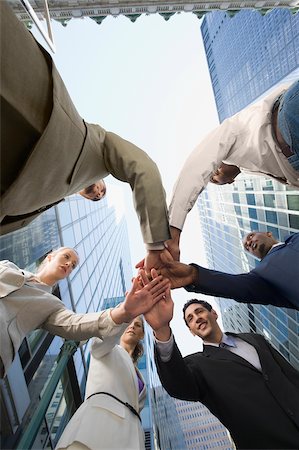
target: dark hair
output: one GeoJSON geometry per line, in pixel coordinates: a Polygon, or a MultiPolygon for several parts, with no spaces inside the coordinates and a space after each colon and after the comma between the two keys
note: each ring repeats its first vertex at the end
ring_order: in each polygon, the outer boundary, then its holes
{"type": "Polygon", "coordinates": [[[213,309],[211,304],[203,300],[196,299],[192,299],[190,300],[184,304],[183,309],[183,316],[185,323],[188,327],[189,329],[189,326],[186,320],[185,316],[185,312],[188,307],[192,304],[199,304],[203,306],[203,307],[209,311],[210,311],[213,309]]]}

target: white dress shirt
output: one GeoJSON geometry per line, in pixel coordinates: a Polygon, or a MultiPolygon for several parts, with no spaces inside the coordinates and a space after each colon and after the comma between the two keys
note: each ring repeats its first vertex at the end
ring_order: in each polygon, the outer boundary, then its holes
{"type": "Polygon", "coordinates": [[[209,181],[211,176],[220,166],[222,162],[239,167],[242,170],[261,175],[268,175],[286,182],[291,186],[299,187],[299,172],[294,170],[274,140],[272,133],[271,119],[273,103],[278,97],[289,85],[282,85],[261,101],[246,108],[225,121],[209,134],[205,138],[188,157],[176,182],[169,210],[170,225],[182,230],[187,215],[194,205],[198,197],[209,181]]]}

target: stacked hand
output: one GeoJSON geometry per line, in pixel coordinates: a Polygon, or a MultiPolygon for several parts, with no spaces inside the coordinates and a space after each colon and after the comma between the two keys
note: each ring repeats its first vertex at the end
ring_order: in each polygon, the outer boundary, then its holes
{"type": "Polygon", "coordinates": [[[112,309],[111,316],[115,323],[131,322],[135,317],[141,314],[145,314],[147,312],[158,302],[165,297],[166,292],[169,287],[169,280],[164,278],[155,271],[155,269],[152,269],[151,274],[153,281],[149,280],[144,270],[139,270],[139,276],[133,279],[133,284],[131,290],[126,295],[125,300],[119,307],[112,309]]]}

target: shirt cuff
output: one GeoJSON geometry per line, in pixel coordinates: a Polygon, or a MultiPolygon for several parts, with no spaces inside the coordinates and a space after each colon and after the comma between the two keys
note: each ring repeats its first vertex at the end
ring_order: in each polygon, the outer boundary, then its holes
{"type": "Polygon", "coordinates": [[[154,337],[158,353],[162,362],[168,362],[171,358],[172,353],[174,345],[174,338],[172,332],[171,335],[168,341],[160,341],[156,338],[154,337]]]}
{"type": "Polygon", "coordinates": [[[164,250],[165,248],[164,242],[158,242],[156,243],[146,243],[145,245],[147,250],[164,250]]]}

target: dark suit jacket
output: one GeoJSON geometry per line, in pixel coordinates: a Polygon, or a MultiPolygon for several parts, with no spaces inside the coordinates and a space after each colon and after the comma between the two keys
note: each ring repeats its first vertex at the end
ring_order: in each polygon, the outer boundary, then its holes
{"type": "Polygon", "coordinates": [[[183,358],[175,344],[171,358],[169,362],[162,362],[156,349],[156,362],[159,376],[163,386],[170,395],[176,398],[191,401],[201,401],[228,428],[238,449],[299,449],[299,373],[275,350],[268,343],[261,335],[247,333],[234,335],[254,346],[258,353],[262,368],[262,373],[245,360],[225,349],[211,346],[204,346],[203,352],[196,353],[183,358]]]}
{"type": "Polygon", "coordinates": [[[198,269],[198,282],[192,285],[186,286],[186,290],[216,296],[235,299],[240,302],[250,303],[269,304],[291,308],[299,309],[299,233],[295,233],[286,239],[285,244],[273,248],[264,258],[256,268],[247,273],[235,275],[204,268],[200,266],[193,264],[198,269]]]}

